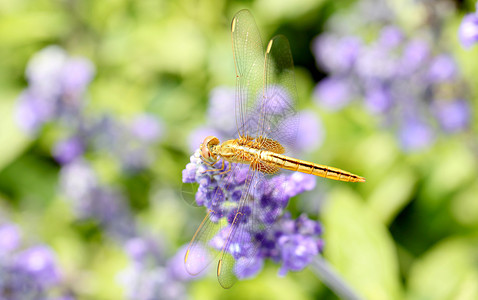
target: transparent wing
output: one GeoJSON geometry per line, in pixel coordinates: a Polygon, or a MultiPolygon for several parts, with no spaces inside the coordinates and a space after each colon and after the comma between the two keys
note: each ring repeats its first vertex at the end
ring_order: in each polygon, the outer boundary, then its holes
{"type": "Polygon", "coordinates": [[[231,27],[233,53],[236,73],[236,86],[235,113],[238,132],[239,137],[252,136],[257,128],[258,116],[254,111],[257,107],[257,95],[261,94],[263,89],[264,75],[264,50],[262,40],[258,29],[252,14],[247,10],[241,10],[234,16],[231,27]]]}
{"type": "Polygon", "coordinates": [[[294,148],[299,124],[299,118],[296,109],[298,102],[298,97],[296,88],[293,61],[288,40],[285,36],[279,35],[270,40],[267,47],[265,57],[265,74],[263,95],[258,103],[259,121],[256,136],[258,138],[263,137],[277,141],[283,146],[287,152],[294,148]]]}
{"type": "Polygon", "coordinates": [[[234,59],[236,71],[236,94],[235,109],[238,132],[239,137],[249,136],[256,138],[263,137],[278,141],[285,149],[286,154],[294,148],[299,122],[298,115],[295,109],[298,101],[295,80],[293,62],[289,44],[286,38],[280,35],[275,37],[269,42],[266,53],[264,51],[261,37],[253,17],[248,10],[240,10],[235,16],[232,22],[232,39],[234,59]]]}

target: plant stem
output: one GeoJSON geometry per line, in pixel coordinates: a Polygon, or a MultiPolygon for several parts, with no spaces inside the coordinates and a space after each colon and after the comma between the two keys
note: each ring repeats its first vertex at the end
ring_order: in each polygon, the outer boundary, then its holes
{"type": "Polygon", "coordinates": [[[340,276],[326,260],[320,256],[317,256],[309,266],[322,282],[330,288],[339,298],[344,299],[358,300],[359,299],[364,299],[358,295],[340,276]]]}

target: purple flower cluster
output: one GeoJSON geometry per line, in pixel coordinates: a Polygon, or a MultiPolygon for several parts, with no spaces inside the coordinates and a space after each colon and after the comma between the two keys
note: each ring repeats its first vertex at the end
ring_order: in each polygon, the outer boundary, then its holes
{"type": "MultiPolygon", "coordinates": [[[[368,19],[364,17],[363,21],[355,20],[349,28],[345,23],[340,25],[332,18],[329,31],[317,37],[313,43],[313,50],[319,67],[330,75],[317,84],[314,94],[317,105],[332,110],[341,109],[355,99],[363,99],[365,108],[372,114],[383,116],[383,125],[396,129],[402,146],[406,150],[417,150],[431,145],[440,131],[447,133],[456,133],[467,129],[471,118],[469,102],[464,99],[463,91],[451,88],[461,84],[460,71],[452,55],[440,50],[436,40],[431,41],[422,36],[433,36],[432,34],[410,35],[395,24],[393,14],[389,13],[388,17],[381,20],[374,18],[368,19]],[[378,34],[374,40],[362,38],[357,32],[366,32],[372,28],[377,30],[378,34]]],[[[351,11],[357,15],[363,15],[355,11],[351,11]]]]}
{"type": "MultiPolygon", "coordinates": [[[[461,44],[466,48],[469,48],[478,42],[478,12],[475,11],[474,13],[468,14],[464,17],[460,25],[458,33],[461,44]]],[[[478,1],[476,5],[478,11],[478,1]]]]}
{"type": "Polygon", "coordinates": [[[0,299],[74,299],[61,289],[61,274],[53,250],[44,245],[38,245],[25,248],[21,247],[21,233],[17,226],[9,223],[0,224],[0,299]]]}
{"type": "MultiPolygon", "coordinates": [[[[211,92],[207,115],[208,126],[196,128],[190,135],[189,142],[190,151],[194,151],[206,136],[215,136],[222,140],[231,138],[237,135],[237,127],[235,113],[235,89],[224,87],[217,87],[211,92]]],[[[314,113],[308,110],[301,111],[288,122],[285,119],[280,128],[275,129],[282,132],[284,136],[296,134],[291,131],[297,130],[296,140],[293,144],[294,150],[298,152],[312,152],[318,149],[322,144],[325,137],[325,130],[322,125],[320,118],[314,113]],[[300,120],[298,129],[296,120],[300,120]]],[[[268,107],[270,114],[279,113],[281,108],[277,106],[278,103],[288,103],[287,99],[286,101],[281,100],[289,98],[286,93],[275,86],[270,93],[276,93],[282,97],[280,101],[272,99],[268,102],[273,106],[275,103],[277,107],[268,107]]],[[[260,109],[255,110],[260,112],[260,109]]]]}
{"type": "MultiPolygon", "coordinates": [[[[123,245],[134,263],[133,272],[129,273],[129,280],[125,283],[128,289],[135,290],[130,293],[129,299],[181,299],[185,293],[180,279],[171,279],[167,272],[166,263],[160,259],[160,253],[153,240],[144,238],[123,193],[118,189],[104,183],[88,159],[90,153],[109,156],[120,165],[123,172],[140,171],[150,166],[155,157],[154,147],[162,136],[163,126],[154,115],[146,114],[139,114],[126,121],[117,119],[110,115],[95,115],[85,109],[87,88],[92,79],[94,66],[84,58],[71,58],[60,48],[55,46],[46,48],[33,57],[27,68],[27,77],[29,86],[20,97],[18,107],[18,120],[20,125],[30,133],[39,133],[45,123],[53,123],[68,134],[57,141],[52,150],[52,155],[60,165],[60,189],[72,206],[78,220],[93,220],[112,239],[123,245]]],[[[41,276],[41,285],[56,281],[52,257],[45,247],[39,247],[18,256],[30,273],[41,276]]],[[[12,249],[19,238],[9,232],[0,232],[0,257],[3,257],[2,249],[12,249]]],[[[41,296],[28,298],[26,295],[23,299],[45,299],[41,296]]],[[[3,281],[3,273],[0,273],[0,292],[3,281]]],[[[10,299],[21,299],[15,297],[6,297],[10,299]]]]}
{"type": "Polygon", "coordinates": [[[127,268],[119,274],[119,280],[126,288],[126,299],[145,300],[162,299],[166,300],[181,299],[188,299],[184,282],[194,279],[184,270],[183,258],[185,251],[184,247],[169,261],[164,260],[164,251],[157,241],[149,238],[145,238],[135,237],[126,242],[125,248],[131,262],[127,268]]]}
{"type": "Polygon", "coordinates": [[[94,66],[86,58],[72,58],[63,50],[55,45],[42,50],[33,57],[28,64],[26,74],[29,85],[20,98],[18,105],[18,120],[20,125],[31,133],[38,132],[46,122],[52,122],[68,134],[56,142],[52,150],[52,155],[61,164],[61,189],[72,203],[78,217],[82,219],[95,219],[116,239],[123,241],[135,235],[135,227],[132,222],[133,218],[124,198],[118,190],[102,184],[96,173],[85,157],[89,152],[100,153],[114,158],[121,166],[123,170],[134,171],[144,169],[154,161],[154,146],[162,136],[162,126],[154,116],[147,114],[136,115],[128,121],[118,120],[109,115],[97,116],[86,110],[86,93],[94,74],[94,66]]]}
{"type": "Polygon", "coordinates": [[[78,113],[83,107],[86,90],[94,75],[94,67],[91,62],[83,58],[77,58],[69,57],[65,51],[57,46],[50,46],[40,51],[29,61],[26,72],[26,76],[29,86],[21,95],[18,103],[17,112],[17,116],[18,122],[22,128],[31,133],[35,133],[46,123],[57,119],[61,119],[66,122],[78,122],[78,113]]]}
{"type": "Polygon", "coordinates": [[[154,116],[147,114],[138,115],[127,121],[116,119],[109,115],[99,116],[92,115],[85,110],[87,102],[87,89],[94,76],[94,66],[89,60],[79,57],[70,57],[64,50],[57,46],[50,46],[37,53],[28,63],[26,77],[29,85],[20,96],[17,107],[17,117],[19,125],[29,133],[38,133],[45,123],[54,122],[63,128],[68,133],[58,141],[52,151],[55,158],[60,164],[64,165],[81,158],[88,149],[105,152],[114,155],[120,162],[124,169],[136,171],[147,167],[153,160],[152,148],[160,139],[162,135],[162,125],[154,116]]]}
{"type": "MultiPolygon", "coordinates": [[[[218,162],[212,167],[202,162],[199,149],[191,157],[191,161],[183,171],[183,182],[200,184],[195,197],[196,203],[200,206],[205,206],[210,213],[211,221],[225,225],[212,237],[207,246],[213,249],[220,250],[225,246],[235,216],[240,217],[234,221],[237,227],[235,234],[225,250],[232,255],[235,261],[234,271],[236,278],[246,278],[256,275],[262,268],[264,260],[269,258],[278,263],[283,264],[279,274],[283,275],[289,270],[298,271],[307,266],[320,251],[323,243],[319,236],[321,232],[321,227],[317,222],[310,220],[304,215],[293,221],[284,211],[291,197],[315,188],[315,176],[298,173],[288,175],[283,174],[269,177],[260,174],[252,175],[248,173],[249,165],[232,164],[230,172],[224,175],[205,171],[221,167],[222,161],[218,162]],[[247,184],[251,184],[251,190],[248,196],[250,200],[247,204],[239,205],[247,184]]],[[[225,161],[225,168],[229,168],[229,163],[225,161]]]]}
{"type": "Polygon", "coordinates": [[[97,221],[102,228],[113,238],[122,242],[136,236],[136,229],[132,214],[122,194],[117,190],[101,183],[97,175],[89,163],[84,160],[78,160],[62,167],[60,174],[60,187],[67,200],[71,202],[77,217],[82,220],[89,219],[97,221]]]}

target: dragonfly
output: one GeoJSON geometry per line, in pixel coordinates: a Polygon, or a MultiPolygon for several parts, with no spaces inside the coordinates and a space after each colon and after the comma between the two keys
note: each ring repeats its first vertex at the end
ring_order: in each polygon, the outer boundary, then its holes
{"type": "MultiPolygon", "coordinates": [[[[217,209],[210,209],[190,242],[184,258],[185,269],[192,275],[197,275],[219,256],[217,267],[217,278],[223,288],[230,288],[238,279],[237,273],[238,263],[230,252],[235,240],[258,228],[268,231],[269,221],[265,224],[257,224],[256,220],[266,214],[257,206],[251,206],[254,191],[262,187],[263,183],[283,169],[346,182],[365,182],[365,178],[343,170],[294,158],[286,155],[293,150],[298,127],[298,115],[296,109],[298,98],[296,88],[293,63],[289,42],[283,35],[274,36],[268,43],[265,52],[260,34],[252,14],[247,10],[240,10],[233,18],[231,28],[233,55],[236,73],[235,116],[237,131],[235,138],[220,143],[219,138],[212,136],[206,137],[200,147],[200,157],[206,165],[215,166],[220,162],[220,167],[207,170],[215,173],[224,188],[234,184],[234,179],[244,173],[244,167],[247,173],[240,198],[231,215],[217,209]],[[220,234],[223,242],[221,250],[211,250],[210,242],[220,234]],[[246,215],[249,221],[244,222],[246,215]],[[255,207],[251,212],[248,208],[255,207]]],[[[217,189],[209,195],[211,202],[221,202],[225,192],[217,189]]],[[[251,255],[251,259],[244,257],[241,265],[244,269],[255,263],[251,255]]],[[[258,250],[256,242],[250,254],[258,250]]]]}

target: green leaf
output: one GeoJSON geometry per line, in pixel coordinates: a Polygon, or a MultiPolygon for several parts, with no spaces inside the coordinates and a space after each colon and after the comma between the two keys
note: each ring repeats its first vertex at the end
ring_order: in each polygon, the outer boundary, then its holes
{"type": "MultiPolygon", "coordinates": [[[[29,143],[28,139],[21,131],[18,127],[15,120],[15,100],[5,100],[0,102],[0,145],[1,149],[0,162],[0,171],[22,153],[29,143]]],[[[15,99],[15,96],[11,95],[2,95],[1,99],[15,99]]]]}
{"type": "Polygon", "coordinates": [[[325,231],[324,237],[325,243],[325,257],[350,284],[366,299],[396,299],[401,297],[401,287],[399,281],[399,273],[395,247],[391,237],[383,223],[374,215],[373,211],[364,204],[353,191],[346,189],[332,191],[322,214],[325,231]]]}
{"type": "Polygon", "coordinates": [[[407,165],[396,165],[395,168],[389,169],[390,175],[382,179],[377,185],[369,197],[368,202],[371,211],[373,211],[379,220],[388,225],[395,217],[409,202],[412,198],[412,195],[416,180],[416,177],[407,165]]]}
{"type": "Polygon", "coordinates": [[[413,299],[478,299],[478,268],[476,264],[476,250],[478,246],[478,238],[460,237],[454,237],[441,242],[430,250],[422,257],[416,260],[411,269],[409,277],[408,298],[413,299]]]}

